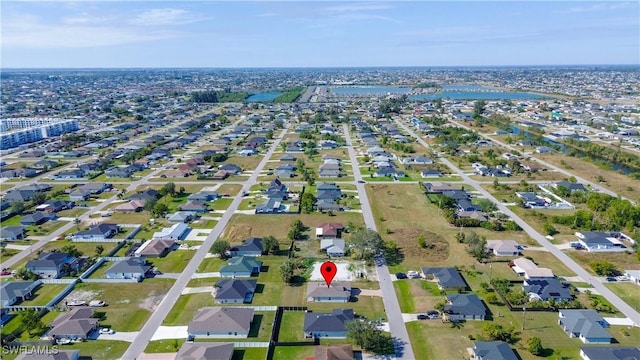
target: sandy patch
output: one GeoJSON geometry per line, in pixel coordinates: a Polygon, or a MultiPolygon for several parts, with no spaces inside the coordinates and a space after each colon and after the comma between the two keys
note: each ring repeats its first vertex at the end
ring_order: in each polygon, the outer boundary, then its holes
{"type": "MultiPolygon", "coordinates": [[[[337,273],[333,280],[338,281],[352,281],[356,280],[360,277],[365,279],[369,278],[371,281],[370,275],[367,270],[364,264],[356,262],[334,262],[337,268],[337,273]]],[[[321,274],[320,269],[322,262],[318,262],[313,264],[313,269],[310,276],[310,281],[317,281],[324,280],[321,274]]]]}

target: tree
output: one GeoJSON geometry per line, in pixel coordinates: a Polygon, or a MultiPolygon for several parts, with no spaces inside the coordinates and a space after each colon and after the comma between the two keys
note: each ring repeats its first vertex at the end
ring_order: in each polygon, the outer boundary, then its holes
{"type": "Polygon", "coordinates": [[[176,192],[175,183],[171,182],[167,182],[159,191],[159,192],[162,196],[169,195],[173,196],[175,193],[176,192]]]}
{"type": "Polygon", "coordinates": [[[615,276],[618,272],[618,271],[615,267],[615,265],[607,261],[603,261],[597,260],[599,261],[594,261],[589,264],[592,269],[597,275],[602,276],[615,276]]]}
{"type": "Polygon", "coordinates": [[[535,356],[539,356],[542,355],[543,349],[542,343],[540,338],[536,337],[532,337],[527,340],[527,348],[530,353],[535,356]]]}
{"type": "Polygon", "coordinates": [[[44,325],[40,318],[37,309],[26,309],[28,310],[23,310],[19,312],[22,324],[28,331],[30,335],[32,334],[41,332],[44,327],[44,325]]]}
{"type": "Polygon", "coordinates": [[[352,339],[355,344],[359,345],[362,349],[373,352],[377,354],[388,354],[394,352],[393,340],[389,334],[385,333],[377,327],[374,323],[365,321],[355,320],[347,323],[346,325],[348,338],[352,339]]]}
{"type": "Polygon", "coordinates": [[[483,113],[485,109],[486,103],[486,101],[482,100],[478,100],[474,103],[473,114],[474,118],[480,118],[483,113]]]}
{"type": "Polygon", "coordinates": [[[265,133],[265,137],[268,139],[273,139],[273,130],[269,130],[265,133]]]}
{"type": "Polygon", "coordinates": [[[154,207],[153,210],[153,212],[154,216],[159,217],[163,217],[169,210],[168,206],[163,202],[157,202],[154,207]]]}
{"type": "Polygon", "coordinates": [[[95,253],[98,257],[99,256],[104,252],[104,247],[101,245],[97,245],[95,248],[95,253]]]}
{"type": "Polygon", "coordinates": [[[371,253],[377,253],[383,248],[384,244],[380,236],[376,231],[369,229],[358,229],[353,233],[349,239],[349,241],[354,247],[360,251],[358,258],[363,260],[365,257],[365,252],[368,251],[371,253]]]}
{"type": "Polygon", "coordinates": [[[10,212],[17,214],[21,214],[25,209],[25,205],[24,202],[18,201],[12,201],[10,204],[10,212]]]}
{"type": "Polygon", "coordinates": [[[44,193],[36,192],[38,193],[34,193],[31,199],[31,202],[32,206],[36,206],[41,204],[45,202],[46,200],[46,196],[44,193]]]}
{"type": "Polygon", "coordinates": [[[33,280],[33,281],[37,280],[39,276],[24,267],[23,267],[19,269],[18,270],[15,276],[16,278],[24,280],[33,280]]]}
{"type": "Polygon", "coordinates": [[[290,259],[281,264],[280,268],[280,272],[282,280],[287,284],[290,284],[293,280],[295,276],[295,268],[296,268],[293,262],[294,261],[290,259]]]}
{"type": "Polygon", "coordinates": [[[482,329],[483,333],[491,340],[496,341],[504,341],[510,343],[514,343],[518,340],[517,336],[518,334],[513,326],[505,327],[501,325],[496,323],[489,322],[482,325],[482,329]]]}
{"type": "Polygon", "coordinates": [[[543,224],[543,230],[546,235],[551,236],[552,236],[558,233],[558,232],[555,228],[555,227],[548,223],[544,223],[546,224],[543,224]]]}
{"type": "Polygon", "coordinates": [[[147,199],[144,205],[144,210],[151,214],[153,214],[153,212],[158,201],[159,200],[154,197],[150,197],[152,198],[147,199]]]}
{"type": "Polygon", "coordinates": [[[303,223],[299,220],[296,220],[290,225],[290,229],[287,236],[289,240],[293,241],[294,240],[298,240],[302,239],[304,234],[303,233],[306,229],[306,228],[303,223]]]}
{"type": "Polygon", "coordinates": [[[222,258],[226,257],[226,253],[229,249],[230,251],[230,246],[229,242],[222,240],[216,240],[210,249],[210,253],[219,255],[221,259],[222,258]]]}
{"type": "Polygon", "coordinates": [[[495,305],[502,304],[495,293],[490,293],[486,295],[485,300],[486,302],[490,304],[495,305]]]}
{"type": "Polygon", "coordinates": [[[314,211],[314,207],[316,202],[316,197],[311,193],[306,193],[306,192],[302,195],[300,205],[303,212],[307,214],[311,213],[314,211]]]}
{"type": "Polygon", "coordinates": [[[64,246],[59,250],[63,253],[65,253],[72,257],[78,258],[82,256],[83,254],[82,252],[77,249],[75,245],[71,244],[69,244],[64,246]]]}
{"type": "Polygon", "coordinates": [[[272,253],[270,254],[276,255],[279,251],[280,250],[279,245],[279,241],[273,236],[267,236],[263,238],[263,245],[264,253],[267,254],[272,253]]]}

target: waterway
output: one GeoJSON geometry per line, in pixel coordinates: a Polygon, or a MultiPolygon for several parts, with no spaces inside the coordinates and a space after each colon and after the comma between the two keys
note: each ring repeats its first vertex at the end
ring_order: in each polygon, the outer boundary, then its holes
{"type": "Polygon", "coordinates": [[[261,92],[263,93],[258,93],[251,96],[246,99],[247,102],[259,102],[270,101],[276,98],[282,94],[281,92],[261,92]]]}
{"type": "Polygon", "coordinates": [[[361,86],[352,86],[330,87],[329,90],[332,93],[339,95],[366,95],[370,94],[373,95],[396,94],[405,94],[410,92],[413,89],[409,87],[377,86],[368,86],[365,85],[361,86]]]}
{"type": "Polygon", "coordinates": [[[439,98],[457,100],[517,100],[540,99],[549,98],[551,97],[540,94],[521,92],[514,92],[478,85],[444,85],[441,91],[433,94],[426,94],[410,95],[408,100],[433,100],[439,98]]]}

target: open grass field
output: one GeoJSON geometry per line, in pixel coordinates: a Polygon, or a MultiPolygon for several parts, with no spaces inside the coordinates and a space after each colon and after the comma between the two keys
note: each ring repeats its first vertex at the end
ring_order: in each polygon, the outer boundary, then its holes
{"type": "Polygon", "coordinates": [[[226,198],[222,198],[218,199],[211,203],[210,202],[209,209],[212,210],[226,210],[230,205],[233,201],[234,199],[230,197],[226,198]]]}
{"type": "Polygon", "coordinates": [[[192,321],[196,311],[197,311],[201,308],[206,307],[217,306],[211,293],[198,293],[194,294],[190,294],[182,295],[175,300],[175,303],[172,309],[168,314],[163,323],[163,325],[169,326],[182,325],[188,325],[189,322],[192,321]]]}
{"type": "Polygon", "coordinates": [[[98,299],[104,301],[109,305],[98,310],[105,313],[105,318],[101,324],[110,327],[117,331],[135,331],[139,330],[173,284],[174,280],[170,279],[146,279],[140,283],[83,283],[76,285],[75,289],[64,300],[79,298],[91,300],[98,299]]]}
{"type": "Polygon", "coordinates": [[[243,156],[239,155],[232,155],[225,161],[218,165],[230,164],[234,164],[240,167],[246,171],[255,169],[260,162],[264,156],[262,155],[243,156]]]}
{"type": "Polygon", "coordinates": [[[43,284],[36,290],[32,299],[22,302],[18,305],[29,306],[42,306],[46,305],[57,295],[70,284],[43,284]]]}
{"type": "Polygon", "coordinates": [[[60,350],[79,350],[81,358],[86,357],[92,360],[113,360],[120,359],[130,344],[130,342],[110,340],[92,340],[84,342],[60,346],[60,350]]]}
{"type": "Polygon", "coordinates": [[[313,358],[315,354],[315,346],[311,345],[312,346],[276,346],[274,353],[274,359],[291,360],[296,360],[309,358],[313,358]]]}
{"type": "Polygon", "coordinates": [[[181,273],[195,254],[196,250],[175,250],[172,251],[164,257],[160,258],[150,258],[149,262],[163,273],[181,273]]]}
{"type": "Polygon", "coordinates": [[[559,260],[552,254],[548,252],[544,251],[537,251],[525,250],[521,252],[523,256],[528,256],[532,257],[534,262],[540,267],[545,267],[551,269],[555,275],[562,277],[566,277],[575,276],[575,273],[568,268],[559,260]]]}
{"type": "Polygon", "coordinates": [[[436,303],[440,302],[442,298],[440,291],[435,283],[426,281],[421,279],[409,279],[405,280],[400,280],[393,283],[402,313],[412,313],[425,312],[428,310],[433,310],[436,303]]]}
{"type": "Polygon", "coordinates": [[[285,239],[291,223],[297,219],[301,220],[304,224],[311,229],[306,233],[311,237],[315,237],[315,226],[321,223],[328,222],[340,222],[346,225],[350,221],[356,224],[363,225],[363,219],[361,214],[357,213],[338,212],[333,216],[319,213],[307,214],[285,215],[254,215],[236,214],[232,216],[221,237],[231,243],[236,243],[250,237],[262,237],[271,235],[282,241],[285,239]]]}
{"type": "Polygon", "coordinates": [[[223,194],[229,194],[230,196],[234,196],[238,194],[242,188],[242,185],[238,184],[222,184],[217,190],[218,193],[223,194]]]}
{"type": "Polygon", "coordinates": [[[640,189],[640,180],[636,180],[617,172],[610,170],[606,170],[592,162],[558,153],[552,154],[536,154],[536,157],[570,172],[585,179],[596,183],[600,186],[608,189],[624,197],[638,202],[638,192],[640,189]],[[602,176],[606,182],[602,183],[598,183],[596,179],[598,175],[602,176]]]}
{"type": "MultiPolygon", "coordinates": [[[[418,184],[374,184],[366,186],[376,224],[383,239],[395,241],[401,249],[405,259],[402,264],[391,268],[391,272],[411,270],[420,266],[471,265],[478,263],[468,255],[464,244],[457,243],[454,236],[461,230],[448,224],[437,207],[429,203],[418,184]],[[418,236],[424,236],[428,242],[435,246],[431,249],[423,249],[418,244],[418,236]]],[[[529,237],[523,232],[495,232],[480,228],[464,229],[465,232],[475,231],[478,235],[484,236],[488,239],[512,239],[524,244],[528,242],[529,237]]]]}
{"type": "Polygon", "coordinates": [[[640,286],[637,285],[631,282],[618,282],[616,283],[605,283],[605,287],[606,286],[624,300],[628,304],[633,307],[636,311],[640,311],[640,286]]]}
{"type": "Polygon", "coordinates": [[[584,268],[591,273],[595,274],[589,265],[592,261],[608,261],[615,265],[616,269],[622,272],[628,269],[638,269],[638,261],[635,253],[620,252],[618,253],[593,253],[585,251],[578,251],[571,249],[569,250],[565,250],[565,253],[578,262],[584,268]]]}
{"type": "Polygon", "coordinates": [[[211,258],[206,258],[201,262],[199,268],[198,266],[197,272],[201,273],[218,272],[221,266],[226,265],[227,263],[228,262],[217,257],[209,257],[211,258]]]}

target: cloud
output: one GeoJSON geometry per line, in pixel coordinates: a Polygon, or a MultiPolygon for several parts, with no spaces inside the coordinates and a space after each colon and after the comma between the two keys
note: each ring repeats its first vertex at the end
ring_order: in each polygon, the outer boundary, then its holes
{"type": "Polygon", "coordinates": [[[162,8],[160,9],[152,9],[141,13],[133,18],[130,22],[132,24],[142,26],[156,26],[179,25],[201,21],[205,19],[205,18],[195,15],[183,9],[167,8],[162,8]]]}
{"type": "Polygon", "coordinates": [[[87,23],[83,20],[78,19],[56,24],[46,24],[39,18],[30,14],[16,15],[4,20],[2,37],[0,43],[4,47],[45,49],[58,48],[87,48],[111,46],[181,37],[182,33],[176,31],[160,30],[149,30],[145,31],[129,26],[118,26],[118,24],[100,25],[93,23],[87,23]]]}
{"type": "Polygon", "coordinates": [[[558,14],[584,13],[591,12],[597,12],[617,10],[624,9],[633,8],[637,8],[636,4],[629,2],[611,2],[609,3],[603,3],[593,4],[589,6],[580,6],[574,7],[556,12],[558,14]]]}
{"type": "Polygon", "coordinates": [[[354,12],[358,12],[376,10],[384,10],[392,8],[389,4],[371,3],[350,3],[352,4],[347,4],[327,7],[320,9],[327,12],[337,13],[354,12]]]}

